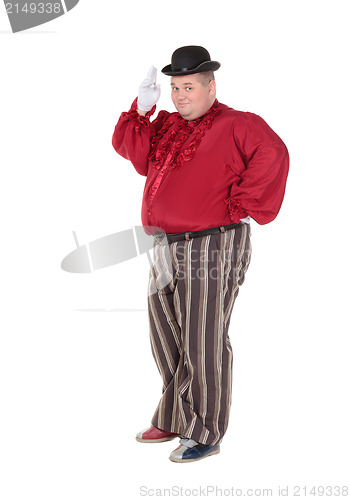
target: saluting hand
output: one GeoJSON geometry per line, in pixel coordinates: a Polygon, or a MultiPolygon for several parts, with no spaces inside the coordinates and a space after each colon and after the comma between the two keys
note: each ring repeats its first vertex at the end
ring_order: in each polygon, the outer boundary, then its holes
{"type": "MultiPolygon", "coordinates": [[[[151,110],[152,108],[157,102],[160,96],[160,84],[156,85],[157,69],[153,66],[151,66],[148,72],[147,76],[140,85],[138,95],[137,106],[138,110],[146,112],[151,110]]],[[[139,114],[145,114],[144,112],[139,114]]]]}

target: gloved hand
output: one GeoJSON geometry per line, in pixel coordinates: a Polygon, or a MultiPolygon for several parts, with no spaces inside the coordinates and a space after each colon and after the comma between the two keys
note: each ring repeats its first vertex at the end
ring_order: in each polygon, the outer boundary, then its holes
{"type": "Polygon", "coordinates": [[[155,104],[158,100],[160,96],[160,85],[156,85],[157,69],[153,66],[151,66],[148,72],[146,79],[144,79],[139,88],[137,104],[138,109],[145,111],[150,111],[155,104]]]}

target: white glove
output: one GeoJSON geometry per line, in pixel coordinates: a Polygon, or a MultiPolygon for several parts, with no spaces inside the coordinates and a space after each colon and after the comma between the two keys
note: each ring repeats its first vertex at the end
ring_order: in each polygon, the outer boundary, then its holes
{"type": "Polygon", "coordinates": [[[148,72],[146,79],[144,79],[139,88],[137,104],[138,109],[145,111],[150,111],[157,102],[160,96],[160,85],[156,85],[157,69],[153,66],[151,66],[148,72]]]}

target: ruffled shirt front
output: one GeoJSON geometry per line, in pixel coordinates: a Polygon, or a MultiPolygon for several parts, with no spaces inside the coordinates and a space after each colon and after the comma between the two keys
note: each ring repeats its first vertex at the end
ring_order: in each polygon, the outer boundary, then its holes
{"type": "Polygon", "coordinates": [[[129,111],[122,113],[115,128],[112,140],[113,147],[122,156],[131,161],[138,173],[147,177],[144,189],[141,213],[142,223],[147,234],[152,234],[160,228],[169,233],[201,230],[231,223],[250,216],[260,224],[270,223],[277,215],[283,200],[289,165],[289,156],[285,144],[261,117],[252,113],[238,111],[216,101],[206,113],[195,120],[187,121],[179,113],[159,112],[157,118],[151,122],[149,117],[155,112],[155,106],[144,117],[137,113],[137,98],[129,111]]]}

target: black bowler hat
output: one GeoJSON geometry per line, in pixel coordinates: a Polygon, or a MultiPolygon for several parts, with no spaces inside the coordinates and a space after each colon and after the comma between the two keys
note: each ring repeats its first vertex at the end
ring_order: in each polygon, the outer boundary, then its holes
{"type": "Polygon", "coordinates": [[[203,47],[199,46],[185,46],[179,48],[173,52],[171,62],[171,64],[166,66],[162,69],[162,72],[167,75],[172,76],[188,75],[212,70],[213,71],[217,70],[221,65],[218,61],[211,61],[209,52],[203,47]]]}

